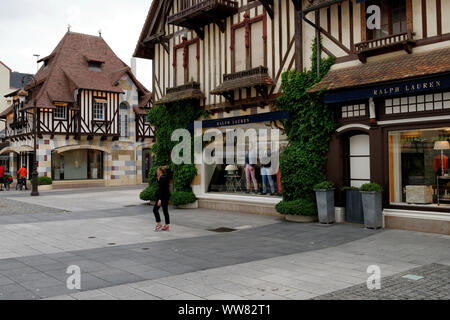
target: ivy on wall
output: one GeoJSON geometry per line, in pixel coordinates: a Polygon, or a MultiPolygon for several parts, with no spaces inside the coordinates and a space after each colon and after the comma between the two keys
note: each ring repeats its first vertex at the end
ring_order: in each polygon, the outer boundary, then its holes
{"type": "MultiPolygon", "coordinates": [[[[333,111],[324,104],[322,100],[323,91],[316,93],[308,93],[309,89],[316,85],[330,69],[334,62],[334,57],[321,58],[320,73],[317,74],[316,40],[313,45],[312,67],[309,71],[305,70],[301,73],[294,70],[286,71],[282,76],[282,85],[283,95],[277,100],[277,107],[281,110],[286,110],[290,112],[290,118],[284,121],[285,132],[289,140],[289,146],[284,149],[281,155],[280,166],[284,202],[299,200],[314,201],[314,185],[326,179],[325,167],[330,138],[335,128],[333,111]]],[[[287,214],[302,214],[302,208],[292,210],[287,214]]],[[[277,209],[287,207],[282,202],[277,209]]]]}
{"type": "MultiPolygon", "coordinates": [[[[191,183],[197,174],[197,170],[194,164],[187,164],[175,165],[171,160],[171,154],[172,150],[177,143],[170,140],[173,132],[177,129],[182,128],[187,128],[189,124],[203,116],[207,116],[204,111],[200,109],[196,103],[189,101],[185,101],[166,105],[157,105],[149,111],[148,118],[149,122],[155,129],[155,134],[156,142],[152,147],[152,152],[155,156],[154,166],[150,169],[149,180],[149,186],[141,193],[140,198],[143,200],[152,201],[156,200],[157,183],[156,172],[158,167],[167,167],[169,176],[173,177],[175,198],[178,192],[192,193],[191,183]]],[[[186,198],[192,199],[192,195],[186,198]]]]}

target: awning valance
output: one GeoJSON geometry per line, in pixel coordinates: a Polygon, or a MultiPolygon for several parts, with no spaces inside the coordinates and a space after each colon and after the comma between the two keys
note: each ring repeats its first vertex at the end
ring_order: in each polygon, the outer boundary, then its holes
{"type": "Polygon", "coordinates": [[[332,103],[370,98],[412,94],[419,92],[429,91],[450,88],[450,65],[448,62],[450,58],[450,48],[446,48],[427,52],[410,54],[362,64],[354,67],[331,70],[310,92],[317,92],[321,90],[326,90],[325,102],[332,103]]]}

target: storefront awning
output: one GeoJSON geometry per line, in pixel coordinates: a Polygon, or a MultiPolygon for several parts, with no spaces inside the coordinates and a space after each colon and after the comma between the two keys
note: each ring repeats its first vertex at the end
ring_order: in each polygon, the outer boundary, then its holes
{"type": "MultiPolygon", "coordinates": [[[[285,119],[289,118],[290,115],[288,111],[278,111],[274,112],[270,112],[251,115],[234,117],[202,121],[202,128],[212,128],[234,126],[238,126],[253,123],[265,122],[276,121],[285,119]]],[[[189,131],[194,129],[194,123],[191,123],[188,127],[189,131]]]]}
{"type": "Polygon", "coordinates": [[[34,152],[33,147],[29,146],[25,146],[13,147],[10,146],[5,148],[4,147],[1,151],[0,149],[0,154],[16,153],[27,152],[34,152]]]}
{"type": "Polygon", "coordinates": [[[429,52],[398,56],[394,58],[362,64],[354,67],[332,70],[324,77],[320,83],[310,90],[310,92],[317,92],[321,90],[326,90],[327,92],[324,99],[326,103],[334,103],[382,97],[412,94],[417,92],[432,91],[443,89],[450,88],[450,65],[448,62],[450,58],[450,48],[446,48],[429,52]]]}

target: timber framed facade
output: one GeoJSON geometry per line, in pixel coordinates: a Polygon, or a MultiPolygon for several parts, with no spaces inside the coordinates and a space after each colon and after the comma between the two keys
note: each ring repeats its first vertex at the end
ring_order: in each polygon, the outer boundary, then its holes
{"type": "Polygon", "coordinates": [[[42,59],[43,65],[35,76],[26,80],[25,87],[8,95],[14,102],[8,109],[1,113],[0,117],[6,124],[6,140],[10,145],[0,151],[10,156],[10,172],[13,176],[20,166],[31,168],[34,133],[37,137],[37,164],[39,175],[53,178],[55,187],[81,185],[118,185],[142,183],[147,180],[149,164],[143,164],[143,155],[150,150],[154,137],[154,131],[146,119],[148,111],[152,105],[152,95],[136,78],[131,69],[117,57],[102,38],[78,33],[68,32],[50,55],[42,59]]]}
{"type": "MultiPolygon", "coordinates": [[[[329,178],[340,186],[351,184],[350,161],[356,162],[357,156],[350,154],[349,131],[369,133],[371,140],[377,133],[377,123],[383,124],[410,119],[433,127],[431,116],[444,117],[440,125],[447,123],[448,110],[435,108],[411,114],[404,111],[403,99],[384,102],[383,93],[376,97],[365,94],[363,88],[373,86],[385,90],[389,82],[407,81],[436,76],[441,71],[441,63],[432,63],[424,58],[430,53],[448,62],[448,56],[440,50],[450,47],[450,23],[444,19],[445,12],[450,11],[450,1],[438,0],[401,0],[395,1],[373,0],[360,1],[350,0],[254,1],[250,0],[224,1],[187,1],[153,0],[134,55],[153,60],[153,87],[155,103],[165,104],[169,95],[173,103],[172,90],[193,83],[197,85],[196,96],[189,92],[179,95],[178,102],[195,99],[210,115],[204,123],[214,122],[219,128],[221,123],[253,123],[258,119],[277,119],[275,101],[282,94],[281,77],[284,71],[293,69],[302,70],[311,68],[311,44],[320,37],[322,41],[316,45],[322,57],[333,56],[336,62],[323,84],[331,96],[326,100],[336,111],[336,123],[344,129],[333,134],[328,168],[329,178]],[[371,30],[366,22],[373,13],[368,9],[374,4],[380,8],[382,27],[378,30],[371,30]],[[206,15],[212,7],[205,9],[201,5],[217,6],[219,2],[231,8],[210,20],[194,19],[206,15]],[[344,100],[331,100],[342,91],[349,91],[344,100]],[[392,70],[383,69],[379,64],[392,66],[392,70]],[[402,61],[410,61],[410,66],[405,65],[402,61]]],[[[393,178],[389,178],[389,157],[387,137],[385,142],[370,143],[370,157],[363,147],[359,158],[370,158],[372,164],[368,170],[374,175],[362,174],[358,181],[378,180],[388,191],[393,178]]],[[[227,208],[229,204],[210,194],[211,169],[198,167],[200,175],[194,184],[196,192],[204,202],[220,208],[227,208]]],[[[391,204],[390,195],[385,193],[384,208],[404,210],[405,206],[391,204]]],[[[448,102],[443,98],[446,93],[442,87],[436,94],[437,108],[448,102]]],[[[246,202],[265,206],[279,202],[254,198],[246,202]]],[[[240,203],[239,209],[245,211],[244,198],[229,197],[240,203]]],[[[279,125],[274,121],[266,121],[265,127],[279,125]]],[[[343,195],[338,193],[339,205],[344,205],[343,195]]],[[[354,143],[367,144],[363,137],[354,143]]],[[[447,211],[441,207],[434,210],[447,211]]],[[[418,108],[419,103],[410,103],[418,108]]],[[[253,208],[249,211],[262,211],[253,208]]]]}

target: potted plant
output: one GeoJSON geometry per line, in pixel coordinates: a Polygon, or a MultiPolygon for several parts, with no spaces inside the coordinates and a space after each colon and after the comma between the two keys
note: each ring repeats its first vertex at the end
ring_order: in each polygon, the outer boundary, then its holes
{"type": "Polygon", "coordinates": [[[383,189],[379,184],[375,183],[369,183],[363,185],[360,190],[362,196],[362,200],[364,216],[364,223],[367,228],[372,229],[377,229],[382,227],[382,193],[383,189]]]}
{"type": "Polygon", "coordinates": [[[333,182],[325,181],[314,186],[314,190],[316,194],[317,205],[319,222],[325,224],[335,223],[335,205],[334,196],[335,188],[333,182]]]}
{"type": "Polygon", "coordinates": [[[355,187],[345,187],[341,190],[345,193],[346,204],[345,213],[345,218],[346,222],[364,224],[364,215],[363,211],[361,194],[359,189],[355,187]]]}
{"type": "Polygon", "coordinates": [[[288,201],[283,201],[279,202],[276,206],[276,210],[280,213],[285,215],[285,220],[292,222],[303,223],[317,222],[317,208],[315,202],[309,199],[298,199],[300,200],[288,201]]]}

